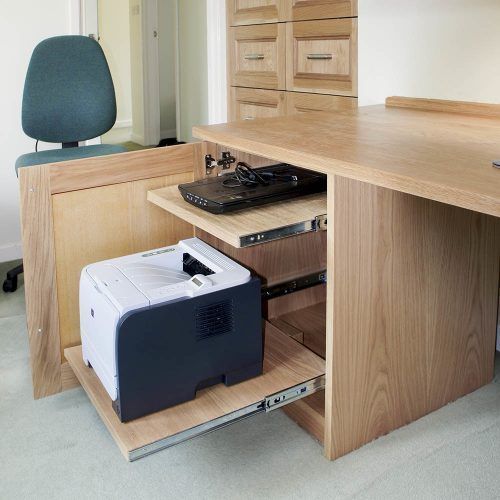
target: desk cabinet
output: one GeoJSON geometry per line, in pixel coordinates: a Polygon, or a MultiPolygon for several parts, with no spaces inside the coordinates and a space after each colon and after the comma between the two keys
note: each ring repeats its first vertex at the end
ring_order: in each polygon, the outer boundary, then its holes
{"type": "Polygon", "coordinates": [[[287,90],[313,92],[351,96],[357,96],[357,19],[334,19],[324,20],[287,23],[287,54],[286,69],[287,77],[286,82],[287,90]]]}
{"type": "Polygon", "coordinates": [[[286,73],[285,66],[286,62],[285,45],[286,28],[284,24],[265,24],[254,26],[244,26],[232,29],[229,35],[230,53],[229,58],[230,78],[231,86],[254,87],[264,89],[284,89],[286,82],[286,73]]]}
{"type": "MultiPolygon", "coordinates": [[[[194,134],[205,142],[21,169],[20,174],[28,329],[35,396],[43,397],[74,386],[79,379],[126,458],[132,460],[260,412],[281,408],[324,445],[325,455],[333,460],[492,381],[498,301],[500,246],[498,171],[490,167],[500,126],[492,107],[487,118],[469,116],[482,110],[476,105],[451,118],[445,113],[372,107],[364,112],[298,117],[195,128],[194,134]],[[194,401],[122,425],[111,409],[111,403],[91,369],[83,365],[79,344],[78,279],[82,268],[91,262],[171,244],[194,234],[246,266],[263,280],[265,375],[229,388],[220,385],[203,390],[194,401]],[[176,185],[206,176],[203,156],[229,150],[239,159],[255,165],[284,161],[328,174],[328,193],[214,217],[182,201],[176,185]],[[411,160],[401,148],[401,144],[412,144],[411,160]],[[380,127],[384,128],[384,145],[378,140],[380,127]],[[450,179],[449,169],[461,173],[450,179]],[[438,161],[432,148],[440,150],[438,161]],[[470,186],[471,174],[478,182],[470,186]]],[[[455,104],[431,102],[447,110],[459,107],[455,104]]]]}
{"type": "Polygon", "coordinates": [[[286,0],[265,2],[228,0],[228,84],[229,118],[233,120],[258,117],[281,116],[300,110],[301,112],[321,109],[336,110],[350,108],[354,101],[350,101],[340,104],[339,96],[357,98],[357,1],[319,0],[286,0]],[[265,89],[282,91],[282,95],[266,95],[255,93],[253,102],[249,92],[245,92],[246,100],[242,101],[242,88],[257,90],[265,89]],[[337,96],[329,101],[323,98],[301,97],[297,94],[337,96]],[[283,96],[288,105],[281,106],[283,96]],[[307,106],[298,105],[307,102],[307,106]]]}
{"type": "Polygon", "coordinates": [[[334,18],[354,17],[357,16],[357,0],[227,0],[227,13],[229,26],[247,25],[282,22],[334,18]]]}
{"type": "Polygon", "coordinates": [[[286,109],[285,92],[268,90],[230,87],[231,96],[231,100],[233,104],[232,111],[231,120],[250,120],[258,118],[264,118],[281,116],[286,113],[286,109]]]}

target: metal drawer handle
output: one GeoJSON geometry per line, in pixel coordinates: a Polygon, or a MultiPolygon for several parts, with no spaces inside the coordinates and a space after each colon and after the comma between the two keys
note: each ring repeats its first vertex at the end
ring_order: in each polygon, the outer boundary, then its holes
{"type": "Polygon", "coordinates": [[[319,54],[308,54],[307,57],[308,60],[329,60],[333,59],[333,55],[331,54],[321,54],[317,53],[319,54]]]}
{"type": "Polygon", "coordinates": [[[265,58],[264,54],[247,54],[249,55],[245,55],[244,58],[246,60],[262,60],[265,58]]]}
{"type": "Polygon", "coordinates": [[[246,116],[245,118],[244,116],[244,120],[254,120],[255,118],[250,116],[246,116]]]}

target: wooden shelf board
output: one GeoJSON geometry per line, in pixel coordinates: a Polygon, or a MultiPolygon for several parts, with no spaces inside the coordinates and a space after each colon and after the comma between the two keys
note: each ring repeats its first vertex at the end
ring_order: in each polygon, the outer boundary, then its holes
{"type": "Polygon", "coordinates": [[[129,460],[136,451],[170,437],[259,402],[271,395],[325,374],[325,361],[281,332],[270,323],[266,323],[265,338],[264,375],[230,387],[220,384],[199,392],[194,400],[127,423],[120,422],[112,407],[112,402],[93,370],[85,365],[82,357],[81,346],[65,349],[65,355],[72,369],[125,457],[129,460]]]}
{"type": "Polygon", "coordinates": [[[270,320],[272,324],[292,338],[298,341],[323,358],[326,358],[326,302],[322,302],[317,304],[284,314],[270,320]]]}
{"type": "Polygon", "coordinates": [[[312,220],[317,216],[327,214],[326,193],[307,196],[228,214],[212,214],[195,207],[184,200],[176,185],[160,189],[148,191],[148,200],[154,204],[231,245],[240,249],[240,238],[252,234],[271,230],[276,228],[289,226],[302,222],[312,220]]]}
{"type": "Polygon", "coordinates": [[[285,406],[283,409],[285,413],[301,427],[317,439],[320,443],[324,443],[325,417],[325,391],[323,390],[289,405],[285,406]]]}

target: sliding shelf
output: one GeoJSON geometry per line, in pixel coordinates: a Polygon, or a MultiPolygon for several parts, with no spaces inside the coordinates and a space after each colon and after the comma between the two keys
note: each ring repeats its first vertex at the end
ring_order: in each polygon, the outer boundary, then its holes
{"type": "Polygon", "coordinates": [[[120,422],[112,407],[112,402],[92,368],[88,368],[83,362],[81,346],[65,349],[65,356],[74,372],[126,459],[133,461],[153,453],[259,413],[272,411],[323,389],[325,378],[325,361],[269,323],[265,323],[264,373],[260,376],[230,387],[219,384],[198,392],[195,399],[179,405],[127,423],[120,422]]]}
{"type": "Polygon", "coordinates": [[[325,193],[307,196],[232,213],[216,215],[205,211],[190,204],[184,200],[176,185],[165,188],[149,191],[148,196],[149,201],[165,210],[237,248],[247,247],[287,237],[326,229],[327,198],[325,193]]]}

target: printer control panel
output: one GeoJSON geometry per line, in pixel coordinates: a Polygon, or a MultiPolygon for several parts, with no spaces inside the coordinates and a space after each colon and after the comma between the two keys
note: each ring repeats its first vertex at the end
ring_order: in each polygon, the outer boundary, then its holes
{"type": "Polygon", "coordinates": [[[203,275],[194,275],[189,282],[189,283],[195,287],[197,289],[207,288],[213,286],[211,279],[203,275]]]}

